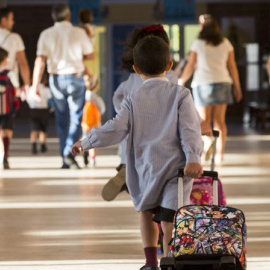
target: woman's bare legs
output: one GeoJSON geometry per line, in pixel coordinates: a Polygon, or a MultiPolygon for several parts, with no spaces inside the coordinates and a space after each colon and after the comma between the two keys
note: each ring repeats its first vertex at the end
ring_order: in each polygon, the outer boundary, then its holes
{"type": "Polygon", "coordinates": [[[227,105],[225,104],[214,105],[213,115],[213,119],[214,129],[218,130],[220,133],[219,137],[217,141],[217,149],[216,147],[217,153],[217,162],[222,162],[224,153],[226,140],[227,134],[227,128],[225,120],[226,115],[227,105]]]}
{"type": "MultiPolygon", "coordinates": [[[[213,116],[213,112],[214,106],[200,106],[196,108],[200,116],[205,122],[206,124],[210,126],[212,122],[213,116]]],[[[204,150],[207,151],[207,150],[211,144],[212,140],[210,137],[206,136],[204,136],[204,141],[205,145],[204,150]]]]}

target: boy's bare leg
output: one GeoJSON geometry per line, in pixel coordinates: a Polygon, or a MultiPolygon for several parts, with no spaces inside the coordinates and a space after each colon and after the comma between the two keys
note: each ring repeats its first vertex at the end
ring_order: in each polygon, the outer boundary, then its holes
{"type": "Polygon", "coordinates": [[[32,144],[32,153],[35,154],[37,153],[37,147],[36,143],[38,135],[38,131],[34,130],[33,129],[30,133],[30,140],[32,144]]]}
{"type": "Polygon", "coordinates": [[[157,254],[157,250],[158,236],[159,232],[157,224],[153,221],[152,222],[153,215],[151,212],[147,211],[144,211],[140,212],[140,227],[142,240],[145,254],[146,258],[146,262],[145,266],[149,267],[158,266],[157,254]]]}
{"type": "Polygon", "coordinates": [[[39,133],[39,139],[42,144],[45,144],[46,142],[47,134],[45,132],[41,131],[39,133]]]}
{"type": "Polygon", "coordinates": [[[4,169],[10,169],[8,161],[9,151],[10,142],[12,138],[13,134],[13,130],[8,129],[4,129],[3,131],[2,129],[2,138],[4,150],[4,152],[3,165],[4,169]]]}
{"type": "Polygon", "coordinates": [[[39,133],[39,139],[41,143],[41,152],[43,153],[47,152],[47,147],[46,142],[47,134],[45,132],[41,131],[39,133]]]}
{"type": "Polygon", "coordinates": [[[32,130],[30,134],[30,139],[31,143],[36,143],[37,139],[38,132],[34,130],[32,130]]]}
{"type": "Polygon", "coordinates": [[[164,236],[163,234],[163,245],[164,255],[167,256],[169,252],[169,242],[170,242],[172,238],[173,224],[174,223],[169,222],[161,221],[161,225],[164,236]]]}
{"type": "Polygon", "coordinates": [[[89,152],[90,162],[90,166],[95,166],[95,161],[96,151],[93,147],[93,149],[90,149],[89,152]]]}

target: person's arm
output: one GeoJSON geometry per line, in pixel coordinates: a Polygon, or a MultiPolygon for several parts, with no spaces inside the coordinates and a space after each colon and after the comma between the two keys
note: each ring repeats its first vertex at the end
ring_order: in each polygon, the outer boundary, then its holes
{"type": "Polygon", "coordinates": [[[83,55],[83,59],[84,61],[87,60],[93,60],[94,58],[94,52],[91,53],[86,55],[83,55]]]}
{"type": "Polygon", "coordinates": [[[29,89],[30,83],[30,71],[27,59],[25,53],[24,49],[23,51],[18,51],[16,54],[16,59],[18,63],[19,67],[20,74],[22,78],[24,84],[21,90],[20,89],[20,94],[22,101],[24,101],[29,89]]]}
{"type": "Polygon", "coordinates": [[[18,62],[19,66],[20,73],[24,84],[25,86],[29,86],[30,84],[30,71],[27,59],[25,53],[25,51],[18,51],[16,54],[16,58],[18,62]]]}
{"type": "Polygon", "coordinates": [[[104,125],[99,128],[95,128],[91,129],[86,138],[82,140],[77,141],[71,148],[72,154],[79,154],[84,151],[89,149],[96,148],[104,147],[120,143],[127,135],[129,133],[130,125],[130,102],[126,99],[125,99],[121,108],[120,112],[111,120],[107,121],[104,125]]]}
{"type": "Polygon", "coordinates": [[[113,98],[113,105],[116,112],[119,112],[121,108],[121,104],[125,97],[125,87],[126,81],[123,82],[119,85],[114,93],[113,98]]]}
{"type": "Polygon", "coordinates": [[[95,103],[101,115],[102,115],[104,114],[106,110],[106,106],[103,100],[100,96],[96,95],[95,99],[95,103]]]}
{"type": "Polygon", "coordinates": [[[229,54],[227,64],[229,71],[233,81],[234,87],[233,94],[235,98],[236,102],[240,102],[242,98],[242,92],[239,79],[239,76],[236,64],[234,55],[234,51],[233,50],[229,52],[229,54]]]}
{"type": "Polygon", "coordinates": [[[83,56],[83,60],[90,60],[94,59],[94,49],[92,44],[85,31],[81,30],[83,31],[80,34],[80,38],[82,46],[83,56]]]}
{"type": "Polygon", "coordinates": [[[39,55],[41,56],[37,56],[35,60],[33,74],[33,80],[32,87],[33,87],[36,94],[40,96],[39,87],[41,80],[45,67],[46,62],[46,58],[47,57],[39,55]]]}
{"type": "Polygon", "coordinates": [[[270,56],[268,56],[267,63],[267,71],[269,79],[269,84],[270,82],[270,56]]]}
{"type": "Polygon", "coordinates": [[[186,65],[182,74],[178,81],[179,86],[180,85],[184,85],[189,78],[190,78],[193,73],[194,72],[197,61],[197,53],[193,51],[191,51],[189,55],[189,59],[187,64],[186,65]]]}

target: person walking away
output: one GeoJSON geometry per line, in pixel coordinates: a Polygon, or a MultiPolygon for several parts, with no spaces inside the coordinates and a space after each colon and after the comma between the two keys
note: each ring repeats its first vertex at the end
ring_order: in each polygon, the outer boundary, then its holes
{"type": "MultiPolygon", "coordinates": [[[[87,36],[88,36],[93,47],[94,48],[95,48],[96,28],[94,24],[93,23],[93,19],[94,19],[92,10],[88,9],[81,9],[78,14],[80,25],[86,32],[87,36]]],[[[96,87],[98,82],[98,78],[97,75],[92,72],[94,69],[94,64],[93,62],[94,58],[94,54],[93,52],[92,58],[85,63],[87,66],[85,73],[90,77],[91,81],[91,88],[95,88],[96,87]]]]}
{"type": "Polygon", "coordinates": [[[4,49],[0,47],[0,119],[1,137],[4,149],[3,166],[4,169],[10,169],[9,162],[8,162],[10,142],[13,134],[13,124],[14,114],[19,107],[19,101],[16,95],[16,91],[11,82],[7,74],[8,74],[9,70],[5,69],[8,67],[8,52],[4,49]]]}
{"type": "Polygon", "coordinates": [[[164,253],[169,252],[169,245],[172,235],[174,213],[177,209],[178,187],[177,175],[179,167],[184,167],[185,174],[184,187],[184,204],[188,204],[194,177],[199,177],[203,172],[200,163],[200,158],[202,147],[200,121],[189,90],[176,84],[170,83],[165,76],[172,66],[168,44],[158,37],[148,36],[139,41],[134,49],[134,69],[144,82],[141,87],[124,100],[120,110],[114,118],[101,127],[92,129],[86,138],[81,141],[76,142],[72,148],[72,153],[79,153],[88,149],[108,146],[121,142],[127,135],[127,160],[126,164],[127,176],[126,183],[135,207],[136,211],[140,213],[140,226],[146,261],[145,265],[140,269],[145,270],[159,270],[157,257],[158,227],[153,220],[160,222],[164,233],[164,253]]]}
{"type": "Polygon", "coordinates": [[[20,35],[16,33],[11,32],[14,24],[14,14],[12,10],[7,7],[3,7],[5,8],[0,8],[0,47],[1,47],[8,51],[8,67],[9,71],[8,75],[14,87],[16,88],[17,94],[22,96],[22,100],[26,100],[25,99],[30,83],[30,71],[27,59],[25,53],[25,47],[22,39],[20,35]],[[19,72],[23,82],[23,87],[20,89],[19,72]]]}
{"type": "MultiPolygon", "coordinates": [[[[86,87],[85,100],[85,104],[83,110],[82,124],[83,138],[85,138],[92,128],[96,128],[101,126],[101,115],[105,114],[106,108],[105,104],[102,98],[96,93],[98,89],[96,84],[95,88],[91,88],[91,80],[89,76],[85,75],[84,78],[86,87]]],[[[84,162],[85,166],[87,166],[89,162],[88,157],[90,157],[90,166],[95,166],[95,161],[96,153],[95,149],[90,149],[89,151],[85,151],[83,155],[84,157],[84,162]]]]}
{"type": "Polygon", "coordinates": [[[84,30],[78,27],[74,27],[70,22],[71,14],[68,5],[64,4],[58,4],[52,7],[52,17],[54,21],[54,26],[44,30],[40,35],[37,47],[37,56],[35,62],[33,74],[33,87],[38,95],[40,95],[39,90],[40,81],[47,61],[47,68],[49,75],[49,84],[52,95],[55,112],[56,123],[60,144],[60,151],[63,162],[62,168],[65,169],[69,168],[80,169],[78,164],[71,152],[72,145],[80,138],[82,133],[81,124],[84,103],[85,101],[85,87],[83,77],[85,68],[83,63],[84,59],[90,59],[93,51],[91,43],[84,30]]]}
{"type": "Polygon", "coordinates": [[[208,16],[204,21],[200,15],[201,30],[198,37],[193,43],[191,47],[188,62],[179,80],[179,85],[184,85],[189,78],[194,73],[193,79],[191,84],[195,105],[202,119],[210,125],[213,121],[213,127],[221,133],[217,141],[217,148],[216,163],[219,164],[223,161],[224,157],[225,144],[227,135],[227,129],[225,119],[227,107],[228,105],[233,103],[233,96],[237,102],[240,102],[242,98],[242,93],[240,85],[238,72],[234,56],[234,51],[230,41],[223,37],[217,21],[208,16]],[[232,89],[232,82],[233,84],[233,92],[232,89]]]}
{"type": "Polygon", "coordinates": [[[49,104],[52,97],[48,84],[47,74],[44,72],[41,83],[39,87],[40,96],[37,96],[34,88],[30,86],[26,99],[30,109],[31,131],[30,133],[31,149],[32,154],[37,154],[38,150],[37,149],[37,140],[38,136],[41,144],[41,150],[40,148],[41,153],[45,153],[48,150],[46,142],[47,136],[47,131],[49,120],[49,104]]]}

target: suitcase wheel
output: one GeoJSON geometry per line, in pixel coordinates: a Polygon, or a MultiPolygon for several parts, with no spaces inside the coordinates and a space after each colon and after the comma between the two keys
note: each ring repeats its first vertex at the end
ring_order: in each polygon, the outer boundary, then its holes
{"type": "Polygon", "coordinates": [[[162,265],[161,270],[174,270],[174,267],[172,266],[163,266],[162,265]]]}

